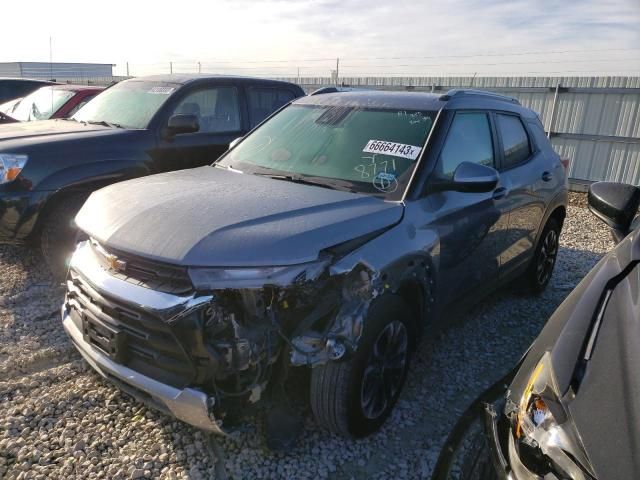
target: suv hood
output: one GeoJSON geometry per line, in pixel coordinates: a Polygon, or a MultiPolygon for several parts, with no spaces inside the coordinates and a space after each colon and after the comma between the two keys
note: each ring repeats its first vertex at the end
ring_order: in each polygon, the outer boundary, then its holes
{"type": "Polygon", "coordinates": [[[92,194],[75,219],[84,232],[113,249],[155,260],[185,266],[258,266],[299,264],[317,259],[321,250],[390,226],[401,220],[404,206],[367,195],[338,191],[208,167],[201,167],[131,180],[107,187],[92,194]]]}
{"type": "Polygon", "coordinates": [[[66,120],[55,119],[49,120],[11,123],[0,126],[0,148],[6,142],[13,140],[34,140],[39,141],[46,140],[44,137],[61,134],[79,134],[101,130],[112,130],[111,128],[99,125],[89,124],[66,120]]]}

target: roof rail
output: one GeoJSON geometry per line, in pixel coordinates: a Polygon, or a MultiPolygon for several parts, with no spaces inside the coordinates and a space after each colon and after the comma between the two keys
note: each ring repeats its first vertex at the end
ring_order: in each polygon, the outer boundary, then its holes
{"type": "Polygon", "coordinates": [[[354,87],[346,85],[340,86],[334,86],[322,87],[308,94],[310,96],[331,93],[349,92],[360,91],[366,91],[364,90],[370,91],[370,89],[363,87],[354,87]]]}
{"type": "Polygon", "coordinates": [[[481,96],[489,98],[495,100],[503,101],[520,105],[520,102],[516,99],[509,96],[487,91],[482,90],[470,89],[451,89],[445,94],[440,97],[440,100],[445,101],[466,96],[481,96]]]}
{"type": "Polygon", "coordinates": [[[310,93],[309,96],[312,96],[321,94],[334,93],[339,92],[338,88],[334,87],[322,87],[310,93]]]}

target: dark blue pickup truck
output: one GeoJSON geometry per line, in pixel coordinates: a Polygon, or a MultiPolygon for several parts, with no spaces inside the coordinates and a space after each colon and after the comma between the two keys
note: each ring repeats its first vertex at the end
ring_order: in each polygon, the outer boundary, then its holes
{"type": "Polygon", "coordinates": [[[273,112],[304,93],[298,85],[277,81],[238,77],[203,75],[164,75],[130,79],[105,90],[70,118],[0,126],[0,242],[19,243],[40,243],[46,257],[53,269],[64,270],[63,260],[75,236],[72,219],[91,192],[112,183],[145,175],[201,166],[210,164],[226,151],[231,141],[244,135],[273,112]]]}

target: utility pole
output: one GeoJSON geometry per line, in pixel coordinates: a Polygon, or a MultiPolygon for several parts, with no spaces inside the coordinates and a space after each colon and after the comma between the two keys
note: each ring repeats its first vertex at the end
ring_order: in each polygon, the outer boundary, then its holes
{"type": "Polygon", "coordinates": [[[50,80],[53,81],[53,71],[52,52],[52,39],[51,35],[49,39],[50,61],[50,80]]]}
{"type": "Polygon", "coordinates": [[[339,58],[336,58],[336,86],[340,85],[339,84],[339,58]]]}
{"type": "Polygon", "coordinates": [[[129,71],[129,63],[127,60],[126,65],[126,76],[128,77],[130,76],[129,71]]]}
{"type": "Polygon", "coordinates": [[[297,67],[297,75],[298,83],[300,83],[300,67],[297,67]]]}
{"type": "Polygon", "coordinates": [[[173,72],[173,62],[169,62],[170,70],[171,75],[173,72]]]}
{"type": "Polygon", "coordinates": [[[551,133],[553,126],[554,117],[555,113],[556,105],[558,98],[560,86],[560,85],[559,81],[556,85],[553,100],[549,121],[547,129],[547,137],[550,138],[551,133]]]}
{"type": "Polygon", "coordinates": [[[198,73],[201,73],[201,63],[202,62],[198,61],[198,73]]]}

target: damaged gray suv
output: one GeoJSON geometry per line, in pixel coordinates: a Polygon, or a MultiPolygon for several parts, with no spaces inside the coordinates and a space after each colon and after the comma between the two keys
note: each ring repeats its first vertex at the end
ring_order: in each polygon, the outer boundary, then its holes
{"type": "Polygon", "coordinates": [[[400,92],[336,92],[298,98],[234,144],[214,165],[127,181],[94,192],[76,217],[76,223],[89,239],[79,244],[71,260],[62,315],[64,328],[87,361],[101,374],[135,397],[202,429],[221,433],[235,416],[260,402],[267,410],[267,426],[300,425],[284,406],[302,396],[287,389],[295,368],[309,370],[309,405],[319,423],[339,434],[358,438],[376,431],[389,415],[402,389],[417,340],[432,333],[434,325],[506,282],[519,282],[537,292],[547,287],[554,265],[567,201],[565,169],[548,141],[537,115],[511,98],[479,91],[455,90],[444,95],[400,92]]]}

